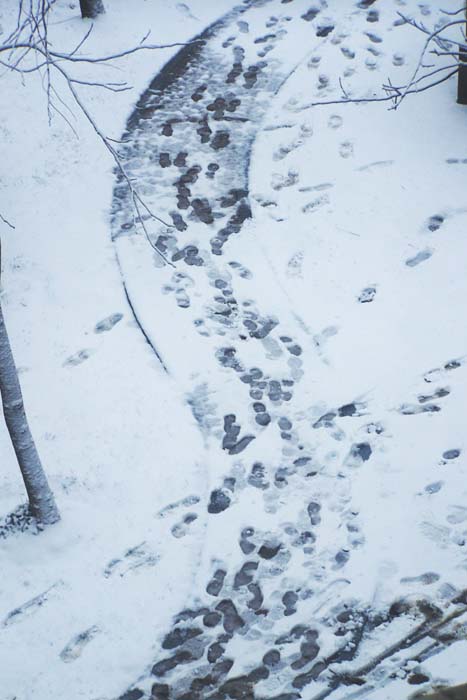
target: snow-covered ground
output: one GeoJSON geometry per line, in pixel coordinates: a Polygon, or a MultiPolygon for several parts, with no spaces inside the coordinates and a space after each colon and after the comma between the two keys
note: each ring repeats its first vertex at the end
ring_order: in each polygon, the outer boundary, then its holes
{"type": "MultiPolygon", "coordinates": [[[[78,140],[60,117],[48,125],[43,89],[37,76],[2,75],[0,211],[16,228],[2,227],[2,301],[34,434],[62,514],[62,522],[37,535],[21,532],[0,541],[0,700],[116,698],[140,679],[132,697],[162,697],[167,683],[174,698],[343,698],[367,695],[375,700],[403,700],[418,685],[466,681],[465,612],[467,517],[465,419],[467,332],[461,317],[467,294],[464,266],[467,213],[467,112],[455,102],[455,80],[405,100],[395,112],[388,103],[310,105],[382,93],[381,83],[404,84],[413,72],[424,37],[398,20],[400,10],[434,27],[447,3],[392,0],[356,3],[270,0],[265,2],[113,2],[91,34],[86,52],[111,53],[137,43],[150,27],[152,42],[184,42],[227,13],[205,36],[203,48],[145,92],[127,126],[122,156],[145,202],[175,229],[147,220],[151,240],[177,267],[165,266],[138,227],[124,188],[115,182],[110,156],[71,103],[78,140]],[[334,682],[345,674],[365,683],[334,682]]],[[[103,77],[129,80],[135,90],[117,94],[82,88],[88,106],[105,133],[119,139],[138,98],[177,48],[138,53],[102,70],[103,77]]],[[[0,424],[0,516],[5,516],[24,501],[23,488],[4,426],[0,424]]],[[[51,16],[51,34],[59,46],[75,46],[86,27],[73,4],[57,4],[51,16]]],[[[3,31],[14,21],[15,1],[0,8],[3,31]]]]}
{"type": "MultiPolygon", "coordinates": [[[[165,628],[190,591],[203,536],[188,543],[169,534],[179,515],[176,510],[171,520],[158,516],[163,508],[192,494],[204,499],[206,466],[202,441],[176,384],[166,377],[134,321],[125,297],[109,232],[108,216],[113,183],[112,160],[60,86],[61,93],[74,112],[79,140],[58,116],[49,129],[44,91],[37,75],[21,78],[3,71],[0,105],[1,163],[0,185],[1,213],[16,226],[14,231],[2,225],[2,301],[34,435],[62,514],[61,523],[38,536],[22,534],[0,541],[0,696],[3,700],[58,697],[89,698],[118,696],[150,658],[159,627],[165,628]],[[60,656],[69,643],[86,630],[97,629],[80,658],[70,663],[60,656]],[[11,611],[48,591],[46,600],[5,622],[11,611]],[[111,330],[96,333],[97,324],[115,313],[123,317],[111,330]],[[122,560],[106,574],[111,561],[122,560]]],[[[154,44],[187,41],[230,4],[197,2],[195,20],[172,3],[145,2],[131,3],[113,0],[106,15],[96,22],[87,49],[91,55],[111,53],[137,44],[150,28],[154,44]]],[[[143,52],[118,62],[119,69],[100,69],[99,78],[127,80],[135,89],[117,94],[82,89],[87,105],[107,135],[120,138],[128,114],[141,91],[177,48],[143,52]]],[[[3,422],[0,426],[0,514],[5,516],[25,500],[23,486],[3,422]]],[[[51,15],[50,29],[55,41],[64,48],[76,45],[90,25],[79,18],[79,4],[57,3],[51,15]]],[[[0,22],[5,34],[15,15],[17,2],[2,3],[0,22]]]]}

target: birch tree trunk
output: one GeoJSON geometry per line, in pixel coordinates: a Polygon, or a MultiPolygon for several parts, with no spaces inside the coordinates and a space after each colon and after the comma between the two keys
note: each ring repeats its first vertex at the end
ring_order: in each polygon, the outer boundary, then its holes
{"type": "MultiPolygon", "coordinates": [[[[15,364],[4,320],[2,309],[0,303],[0,392],[6,424],[22,475],[28,496],[31,513],[40,524],[51,524],[57,522],[60,518],[53,494],[50,488],[39,457],[30,429],[25,412],[22,394],[15,364]]],[[[0,265],[1,263],[1,247],[0,249],[0,265]]]]}
{"type": "Polygon", "coordinates": [[[81,13],[83,18],[96,18],[100,14],[105,12],[104,6],[102,0],[80,0],[80,5],[81,13]]]}

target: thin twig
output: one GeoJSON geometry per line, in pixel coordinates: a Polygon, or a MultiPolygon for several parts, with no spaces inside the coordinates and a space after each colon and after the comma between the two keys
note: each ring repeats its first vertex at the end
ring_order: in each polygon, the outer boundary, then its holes
{"type": "Polygon", "coordinates": [[[15,226],[10,222],[0,213],[0,220],[2,221],[8,226],[12,229],[15,229],[15,226]]]}
{"type": "MultiPolygon", "coordinates": [[[[353,98],[332,100],[312,102],[304,105],[295,111],[299,112],[304,111],[316,107],[330,105],[357,104],[363,103],[382,102],[393,101],[402,95],[399,90],[394,93],[385,96],[364,98],[353,98]]],[[[408,95],[423,92],[444,82],[459,72],[457,66],[456,69],[441,79],[421,88],[408,90],[404,95],[404,97],[408,95]]]]}
{"type": "Polygon", "coordinates": [[[455,11],[450,11],[442,9],[439,11],[442,13],[450,16],[454,16],[460,14],[461,12],[465,12],[465,6],[464,6],[455,11]]]}
{"type": "MultiPolygon", "coordinates": [[[[58,73],[64,80],[75,103],[113,158],[121,177],[127,184],[133,205],[135,226],[139,223],[150,245],[166,264],[176,267],[156,246],[151,237],[144,219],[152,218],[171,230],[174,226],[153,213],[138,192],[132,180],[127,173],[119,155],[112,143],[123,143],[105,135],[89,111],[77,90],[77,86],[96,87],[119,93],[133,88],[125,82],[117,82],[90,80],[76,77],[69,72],[68,66],[81,63],[100,65],[108,65],[110,61],[128,56],[140,51],[187,46],[186,42],[178,42],[167,44],[145,44],[150,32],[149,30],[137,46],[110,55],[97,57],[78,55],[91,33],[92,25],[71,52],[65,53],[56,50],[51,46],[48,35],[48,13],[55,0],[29,0],[29,7],[26,7],[24,0],[20,0],[16,26],[6,42],[0,45],[0,53],[8,56],[6,60],[0,59],[0,65],[23,76],[30,73],[39,72],[42,77],[47,98],[47,109],[49,124],[54,112],[61,116],[77,137],[77,132],[70,120],[58,104],[59,103],[75,118],[73,112],[52,83],[52,72],[58,73]],[[29,54],[34,56],[35,64],[23,65],[29,54]]],[[[14,228],[1,214],[2,221],[14,228]]]]}

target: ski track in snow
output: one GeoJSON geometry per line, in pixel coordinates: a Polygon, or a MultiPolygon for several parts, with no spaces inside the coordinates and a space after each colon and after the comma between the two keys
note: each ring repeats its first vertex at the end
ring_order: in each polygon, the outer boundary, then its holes
{"type": "MultiPolygon", "coordinates": [[[[184,700],[235,698],[266,698],[280,700],[362,696],[391,682],[402,667],[410,677],[411,660],[423,661],[457,639],[453,627],[467,610],[465,593],[441,585],[439,572],[401,577],[401,590],[411,585],[412,599],[400,603],[396,590],[393,605],[379,608],[372,598],[359,597],[349,575],[349,561],[366,543],[352,491],[353,475],[384,451],[384,416],[374,412],[371,395],[351,396],[339,406],[329,405],[321,395],[321,410],[304,411],[296,395],[306,378],[303,355],[316,374],[330,372],[325,346],[339,329],[311,330],[296,312],[269,260],[263,259],[259,279],[248,248],[254,249],[249,192],[249,167],[252,144],[272,99],[302,59],[311,26],[317,43],[330,40],[335,27],[328,4],[271,0],[244,4],[206,30],[195,43],[182,50],[153,81],[130,117],[121,152],[128,173],[137,179],[140,192],[151,209],[174,226],[166,227],[144,217],[154,245],[177,266],[175,270],[165,266],[136,229],[125,181],[120,179],[115,186],[112,227],[127,294],[146,336],[171,375],[183,385],[210,455],[212,485],[203,558],[190,605],[176,617],[153,666],[124,697],[184,700]],[[155,284],[149,291],[137,278],[150,268],[155,284]],[[241,237],[244,252],[233,256],[228,245],[241,237]],[[268,288],[281,298],[280,311],[268,301],[268,288]]],[[[447,358],[443,367],[420,369],[420,391],[399,405],[387,405],[385,411],[398,413],[402,418],[439,412],[464,358],[447,358]]],[[[378,33],[367,31],[377,23],[377,11],[370,2],[359,2],[361,29],[376,48],[383,42],[378,33]]],[[[184,510],[172,528],[173,537],[184,537],[198,514],[190,510],[198,497],[173,506],[184,510]]],[[[326,205],[330,183],[323,183],[302,208],[307,215],[326,205]]],[[[426,522],[426,537],[449,546],[456,534],[426,522]]],[[[272,180],[272,189],[278,193],[298,183],[293,170],[272,180]]],[[[409,268],[427,263],[432,251],[427,246],[404,261],[409,268]]],[[[288,263],[288,276],[299,276],[302,262],[299,252],[288,263]]],[[[353,142],[343,139],[339,152],[343,160],[353,156],[353,142]]],[[[434,214],[425,224],[432,233],[443,225],[443,216],[434,214]]],[[[362,290],[360,304],[374,301],[377,285],[362,290]]],[[[391,160],[362,165],[361,171],[390,168],[391,160]]],[[[280,161],[301,144],[293,142],[274,156],[280,161]]],[[[378,52],[375,47],[365,66],[374,69],[378,52]]],[[[334,114],[328,125],[339,130],[343,119],[334,114]]],[[[445,463],[458,457],[454,450],[442,455],[445,463]]],[[[77,655],[75,639],[63,653],[77,655]]],[[[299,140],[310,137],[304,126],[299,140]]],[[[109,576],[118,562],[108,565],[109,576]]]]}

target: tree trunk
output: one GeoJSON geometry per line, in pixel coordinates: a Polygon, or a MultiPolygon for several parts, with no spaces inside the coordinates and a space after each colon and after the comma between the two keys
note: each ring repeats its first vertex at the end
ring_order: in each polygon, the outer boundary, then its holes
{"type": "Polygon", "coordinates": [[[81,12],[83,18],[96,18],[100,14],[105,12],[104,6],[102,0],[80,0],[80,4],[81,12]]]}
{"type": "MultiPolygon", "coordinates": [[[[467,46],[464,46],[459,53],[458,85],[457,100],[458,104],[467,105],[467,46]]],[[[467,29],[467,4],[466,6],[466,31],[467,29]]]]}
{"type": "Polygon", "coordinates": [[[28,496],[31,513],[40,524],[51,524],[57,522],[60,518],[53,494],[50,488],[45,474],[29,427],[24,408],[23,399],[16,368],[0,304],[0,392],[5,420],[23,478],[28,496]]]}

